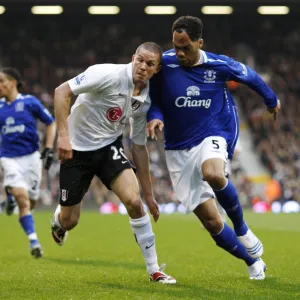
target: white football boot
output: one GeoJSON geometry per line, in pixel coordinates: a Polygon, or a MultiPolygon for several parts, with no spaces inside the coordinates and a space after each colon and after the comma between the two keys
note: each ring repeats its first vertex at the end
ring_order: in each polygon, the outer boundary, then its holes
{"type": "Polygon", "coordinates": [[[248,266],[248,271],[250,276],[250,280],[264,280],[265,278],[265,272],[267,268],[266,264],[264,263],[262,259],[258,258],[256,262],[250,266],[248,266]]]}
{"type": "Polygon", "coordinates": [[[55,216],[59,213],[61,208],[60,205],[58,205],[51,221],[51,230],[52,236],[55,242],[60,246],[64,245],[68,235],[68,231],[67,231],[60,227],[56,225],[55,218],[55,216]]]}
{"type": "Polygon", "coordinates": [[[238,238],[240,241],[244,246],[249,255],[253,258],[258,258],[262,256],[263,252],[263,246],[261,242],[254,234],[249,228],[246,234],[242,236],[238,236],[238,238]]]}
{"type": "Polygon", "coordinates": [[[176,279],[175,279],[162,271],[166,268],[166,264],[162,264],[159,269],[151,274],[150,275],[150,281],[153,282],[158,282],[164,284],[176,284],[176,279]]]}

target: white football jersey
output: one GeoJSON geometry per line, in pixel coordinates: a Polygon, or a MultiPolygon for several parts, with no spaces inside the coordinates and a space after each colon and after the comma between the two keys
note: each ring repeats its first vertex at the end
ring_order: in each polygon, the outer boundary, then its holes
{"type": "Polygon", "coordinates": [[[68,127],[71,145],[74,150],[81,151],[90,151],[102,148],[107,145],[115,141],[122,133],[127,119],[132,117],[132,141],[136,144],[142,145],[146,144],[146,115],[150,107],[151,101],[149,95],[149,82],[139,96],[132,97],[134,87],[132,73],[132,63],[128,64],[100,64],[91,66],[83,73],[68,81],[70,88],[75,95],[79,95],[71,109],[71,113],[68,118],[68,127]]]}

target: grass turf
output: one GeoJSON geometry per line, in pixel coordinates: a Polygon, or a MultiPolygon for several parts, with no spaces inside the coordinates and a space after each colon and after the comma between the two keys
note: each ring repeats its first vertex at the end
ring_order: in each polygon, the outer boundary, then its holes
{"type": "Polygon", "coordinates": [[[0,215],[1,240],[0,253],[0,299],[119,299],[242,299],[300,299],[300,215],[271,215],[257,215],[247,212],[246,219],[253,230],[263,241],[265,249],[264,259],[268,266],[266,281],[249,281],[246,265],[215,246],[213,241],[192,215],[162,215],[158,223],[153,225],[156,235],[157,250],[160,262],[165,262],[169,265],[166,271],[176,278],[178,283],[173,287],[149,282],[140,251],[135,242],[126,216],[114,215],[101,215],[97,212],[83,211],[79,226],[69,233],[68,242],[62,247],[57,246],[51,239],[49,222],[53,212],[36,212],[34,216],[39,237],[45,251],[43,259],[34,259],[29,254],[27,239],[20,227],[16,216],[9,217],[4,214],[0,215]]]}

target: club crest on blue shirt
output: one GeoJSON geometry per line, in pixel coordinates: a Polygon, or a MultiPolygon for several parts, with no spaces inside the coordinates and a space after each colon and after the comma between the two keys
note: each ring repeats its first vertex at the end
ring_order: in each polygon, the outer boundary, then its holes
{"type": "Polygon", "coordinates": [[[207,83],[215,83],[216,75],[216,71],[209,69],[207,69],[204,73],[204,80],[205,78],[204,82],[207,83]]]}
{"type": "Polygon", "coordinates": [[[17,102],[15,106],[15,110],[16,112],[20,112],[24,111],[24,102],[17,102]]]}

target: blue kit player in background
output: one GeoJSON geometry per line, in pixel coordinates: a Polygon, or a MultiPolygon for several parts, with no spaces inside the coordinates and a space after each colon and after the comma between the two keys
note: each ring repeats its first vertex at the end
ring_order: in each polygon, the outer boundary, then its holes
{"type": "Polygon", "coordinates": [[[203,44],[202,33],[203,25],[201,19],[190,16],[183,16],[175,21],[172,28],[173,40],[173,49],[164,53],[161,72],[153,78],[150,92],[152,104],[148,114],[148,121],[147,132],[152,138],[156,138],[156,129],[162,131],[164,127],[166,157],[167,165],[176,195],[186,208],[188,212],[194,212],[215,241],[217,245],[234,256],[245,261],[251,279],[258,280],[264,280],[266,266],[261,259],[263,252],[263,247],[260,241],[249,228],[243,219],[243,213],[235,187],[226,177],[224,172],[227,160],[232,158],[239,133],[239,125],[237,108],[226,86],[226,81],[232,80],[246,84],[263,98],[268,111],[275,116],[280,109],[280,103],[273,91],[267,86],[257,73],[247,66],[223,55],[218,55],[201,50],[203,44]],[[215,196],[233,223],[234,230],[224,223],[217,210],[215,202],[215,196]]]}
{"type": "Polygon", "coordinates": [[[30,245],[30,251],[33,256],[37,258],[42,257],[42,249],[37,237],[33,218],[30,211],[34,206],[36,201],[39,197],[40,186],[42,174],[42,163],[41,158],[44,158],[44,165],[45,169],[49,169],[53,160],[53,145],[56,132],[56,128],[54,120],[52,116],[36,97],[29,95],[21,95],[18,90],[22,85],[19,72],[13,68],[2,68],[0,72],[0,125],[2,138],[0,152],[0,161],[4,174],[4,186],[8,194],[9,207],[13,207],[13,199],[15,199],[19,209],[19,220],[22,227],[28,238],[30,245]],[[46,143],[42,156],[39,152],[39,136],[37,130],[36,124],[37,118],[46,125],[46,143]]]}

